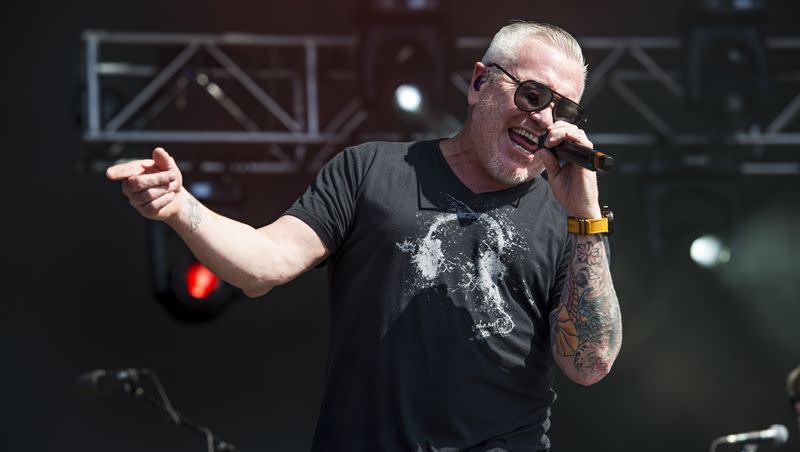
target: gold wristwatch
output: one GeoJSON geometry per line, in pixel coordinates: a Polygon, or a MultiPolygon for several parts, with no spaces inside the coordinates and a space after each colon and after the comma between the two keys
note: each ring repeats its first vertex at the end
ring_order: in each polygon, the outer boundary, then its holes
{"type": "Polygon", "coordinates": [[[601,210],[602,218],[598,219],[581,219],[573,217],[568,217],[567,222],[568,233],[581,235],[602,234],[609,234],[613,232],[613,225],[614,217],[611,209],[607,206],[602,206],[601,210]]]}

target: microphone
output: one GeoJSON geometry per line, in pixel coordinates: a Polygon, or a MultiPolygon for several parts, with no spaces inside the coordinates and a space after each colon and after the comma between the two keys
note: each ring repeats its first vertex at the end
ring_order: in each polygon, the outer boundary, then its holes
{"type": "Polygon", "coordinates": [[[772,441],[776,446],[785,443],[788,438],[788,430],[784,425],[778,424],[772,424],[769,428],[764,430],[733,434],[722,436],[714,440],[712,444],[716,445],[721,444],[735,444],[772,441]]]}
{"type": "Polygon", "coordinates": [[[77,384],[83,389],[87,391],[105,393],[120,388],[128,392],[132,390],[134,386],[138,386],[140,373],[139,369],[118,369],[114,370],[106,369],[96,369],[80,374],[77,378],[77,384]]]}
{"type": "Polygon", "coordinates": [[[592,171],[610,171],[614,165],[614,160],[611,156],[574,142],[565,141],[552,148],[548,148],[543,145],[548,135],[547,131],[538,138],[538,142],[540,147],[551,151],[557,159],[569,161],[577,165],[592,171]]]}
{"type": "Polygon", "coordinates": [[[788,374],[786,382],[787,393],[789,397],[789,402],[795,416],[796,416],[798,425],[798,432],[800,432],[800,366],[798,366],[788,374]]]}

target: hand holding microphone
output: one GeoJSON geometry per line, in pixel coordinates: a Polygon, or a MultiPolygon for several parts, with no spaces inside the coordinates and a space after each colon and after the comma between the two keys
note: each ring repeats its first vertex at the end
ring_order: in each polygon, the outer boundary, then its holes
{"type": "Polygon", "coordinates": [[[596,169],[609,168],[607,160],[595,158],[596,151],[592,150],[593,145],[584,132],[576,126],[562,121],[558,121],[547,128],[545,132],[537,139],[539,148],[536,153],[540,158],[547,172],[547,179],[554,196],[565,209],[569,216],[587,219],[599,219],[603,215],[600,208],[596,169]],[[564,165],[560,163],[558,159],[567,159],[575,164],[564,165]]]}
{"type": "Polygon", "coordinates": [[[601,171],[606,172],[611,170],[614,165],[614,160],[611,156],[571,141],[566,140],[552,148],[545,147],[544,144],[549,134],[547,131],[538,138],[538,142],[541,148],[550,150],[557,159],[569,161],[581,167],[594,171],[601,171]]]}

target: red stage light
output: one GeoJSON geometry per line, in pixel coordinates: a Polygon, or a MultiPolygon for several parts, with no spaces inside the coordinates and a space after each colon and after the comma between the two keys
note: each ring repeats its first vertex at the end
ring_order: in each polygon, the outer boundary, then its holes
{"type": "Polygon", "coordinates": [[[200,300],[204,299],[220,287],[221,281],[216,275],[203,265],[198,262],[194,262],[186,269],[186,286],[190,295],[196,299],[200,300]]]}

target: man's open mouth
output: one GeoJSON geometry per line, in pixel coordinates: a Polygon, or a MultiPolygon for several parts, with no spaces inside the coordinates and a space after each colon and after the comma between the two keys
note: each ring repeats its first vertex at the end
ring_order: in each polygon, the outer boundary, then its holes
{"type": "Polygon", "coordinates": [[[531,133],[521,128],[508,128],[508,134],[512,142],[519,148],[529,154],[534,154],[538,149],[538,138],[531,133]]]}

